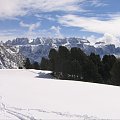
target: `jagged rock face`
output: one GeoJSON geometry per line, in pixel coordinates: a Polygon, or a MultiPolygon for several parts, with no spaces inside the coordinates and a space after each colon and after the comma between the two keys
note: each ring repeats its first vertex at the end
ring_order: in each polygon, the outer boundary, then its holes
{"type": "Polygon", "coordinates": [[[32,41],[27,38],[17,38],[11,41],[8,41],[4,44],[8,46],[13,46],[17,48],[18,52],[25,56],[25,57],[29,58],[33,61],[35,61],[40,62],[42,57],[47,57],[51,48],[53,48],[58,49],[60,45],[65,46],[70,49],[70,48],[74,47],[78,47],[82,49],[86,54],[91,54],[89,53],[93,52],[100,55],[101,57],[106,54],[113,54],[117,56],[119,56],[120,54],[120,47],[116,48],[115,45],[108,45],[105,43],[99,42],[94,45],[96,46],[91,46],[89,41],[85,39],[77,38],[74,37],[70,38],[37,38],[32,40],[32,41]]]}
{"type": "Polygon", "coordinates": [[[24,57],[20,54],[18,53],[14,47],[10,47],[9,45],[9,47],[2,44],[0,44],[0,69],[16,69],[20,67],[23,67],[23,63],[24,57]]]}
{"type": "Polygon", "coordinates": [[[8,40],[6,43],[6,44],[11,45],[27,45],[29,43],[29,39],[27,38],[17,38],[15,39],[11,40],[13,41],[8,40]]]}
{"type": "Polygon", "coordinates": [[[31,41],[26,38],[17,38],[11,41],[7,41],[5,44],[5,45],[10,46],[14,46],[18,49],[19,53],[23,54],[25,57],[29,58],[33,61],[35,61],[40,62],[42,57],[48,57],[49,52],[51,48],[53,48],[58,49],[60,45],[61,46],[66,46],[67,48],[78,47],[89,44],[89,41],[79,38],[65,38],[61,39],[57,38],[38,38],[34,39],[31,41]]]}

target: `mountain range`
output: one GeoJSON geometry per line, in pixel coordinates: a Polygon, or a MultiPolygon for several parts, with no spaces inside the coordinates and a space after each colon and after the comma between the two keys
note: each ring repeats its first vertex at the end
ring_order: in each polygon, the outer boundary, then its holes
{"type": "Polygon", "coordinates": [[[85,39],[77,38],[73,37],[69,38],[50,38],[40,37],[42,38],[38,38],[30,40],[31,39],[25,38],[18,38],[11,40],[9,40],[3,43],[0,43],[0,68],[17,68],[23,65],[22,64],[22,63],[25,58],[29,58],[31,61],[35,61],[40,62],[42,57],[43,57],[47,58],[50,50],[52,48],[58,49],[60,45],[61,46],[65,46],[69,49],[73,47],[78,47],[82,49],[85,53],[89,55],[92,51],[93,52],[100,55],[102,57],[106,54],[112,54],[118,57],[120,56],[120,47],[117,47],[113,44],[108,44],[104,42],[97,42],[93,45],[91,45],[90,41],[89,41],[85,39]]]}
{"type": "Polygon", "coordinates": [[[86,40],[87,39],[75,38],[76,37],[68,38],[50,38],[40,37],[42,38],[38,38],[30,40],[27,38],[17,38],[13,40],[9,40],[4,43],[5,46],[11,46],[16,48],[18,52],[26,57],[31,59],[31,60],[40,62],[41,58],[43,57],[47,57],[50,50],[52,48],[58,49],[60,45],[61,46],[65,46],[70,49],[70,48],[74,47],[78,47],[82,49],[86,54],[91,54],[89,53],[93,52],[100,55],[101,57],[106,54],[114,54],[115,56],[119,56],[120,54],[120,47],[117,47],[113,44],[109,44],[102,42],[97,42],[93,45],[91,45],[90,41],[86,40]]]}

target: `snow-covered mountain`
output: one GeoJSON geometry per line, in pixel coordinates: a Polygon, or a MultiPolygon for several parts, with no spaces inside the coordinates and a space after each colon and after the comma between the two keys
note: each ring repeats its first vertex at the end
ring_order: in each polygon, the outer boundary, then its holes
{"type": "Polygon", "coordinates": [[[40,62],[41,58],[43,57],[47,57],[50,50],[52,48],[58,49],[60,45],[65,46],[68,48],[74,47],[78,47],[82,49],[85,53],[90,54],[92,52],[93,52],[100,55],[101,57],[106,54],[113,54],[117,56],[119,56],[120,54],[120,47],[118,47],[116,48],[114,44],[107,44],[103,42],[96,42],[94,46],[90,44],[90,42],[88,40],[79,38],[71,37],[73,38],[48,38],[40,37],[42,38],[38,38],[31,40],[30,40],[27,38],[17,38],[11,41],[10,40],[6,42],[5,41],[5,45],[9,46],[13,46],[17,48],[19,52],[25,56],[26,57],[30,58],[32,60],[40,62]]]}
{"type": "Polygon", "coordinates": [[[24,59],[24,57],[16,51],[18,50],[16,49],[15,48],[11,46],[12,47],[8,46],[7,46],[1,43],[0,46],[0,69],[11,69],[21,67],[23,66],[22,63],[24,59]]]}

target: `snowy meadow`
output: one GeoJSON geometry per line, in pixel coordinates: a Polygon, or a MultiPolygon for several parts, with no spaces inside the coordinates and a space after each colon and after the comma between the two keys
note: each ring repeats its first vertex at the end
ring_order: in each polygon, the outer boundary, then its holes
{"type": "Polygon", "coordinates": [[[81,119],[79,120],[86,119],[86,120],[93,119],[120,119],[120,103],[119,105],[120,97],[120,87],[116,86],[104,85],[100,84],[83,82],[71,81],[54,79],[50,74],[50,71],[33,70],[13,69],[5,69],[1,70],[0,71],[0,119],[11,120],[15,119],[16,120],[35,120],[58,119],[69,119],[67,120],[74,119],[81,119]]]}

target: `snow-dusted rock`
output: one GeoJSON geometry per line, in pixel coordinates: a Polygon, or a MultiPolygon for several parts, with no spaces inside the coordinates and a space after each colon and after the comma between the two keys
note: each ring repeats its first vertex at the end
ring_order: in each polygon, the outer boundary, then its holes
{"type": "Polygon", "coordinates": [[[6,46],[2,44],[0,44],[0,69],[9,69],[21,67],[23,66],[22,63],[24,58],[21,54],[20,55],[14,47],[6,46]]]}

